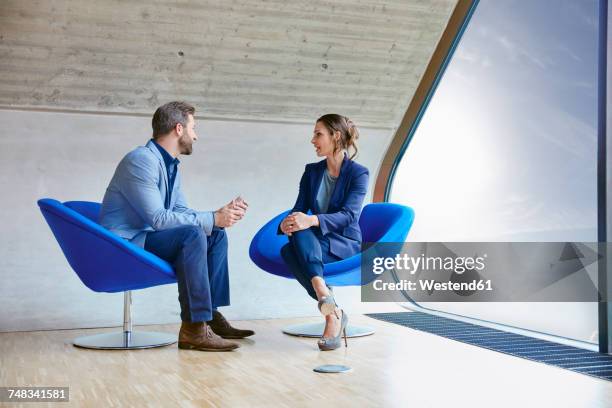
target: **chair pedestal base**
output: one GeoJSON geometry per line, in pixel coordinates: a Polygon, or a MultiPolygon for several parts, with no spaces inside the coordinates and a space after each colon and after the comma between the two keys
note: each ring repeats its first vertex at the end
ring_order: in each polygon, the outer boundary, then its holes
{"type": "MultiPolygon", "coordinates": [[[[303,337],[317,338],[321,337],[324,330],[324,323],[311,323],[291,325],[283,328],[282,332],[289,335],[303,337]]],[[[348,338],[360,337],[374,334],[374,329],[366,326],[357,326],[349,324],[346,329],[348,338]]]]}
{"type": "Polygon", "coordinates": [[[77,347],[92,349],[115,349],[119,350],[142,349],[166,346],[177,342],[177,336],[173,334],[157,332],[152,332],[137,331],[133,332],[118,332],[106,333],[88,336],[80,337],[73,340],[73,345],[77,347]]]}

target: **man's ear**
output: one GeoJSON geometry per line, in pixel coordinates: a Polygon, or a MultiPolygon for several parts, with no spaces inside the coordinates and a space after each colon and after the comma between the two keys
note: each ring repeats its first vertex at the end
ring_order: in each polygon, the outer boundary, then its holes
{"type": "Polygon", "coordinates": [[[178,136],[182,136],[184,129],[183,125],[181,123],[177,123],[174,130],[175,130],[178,136]]]}

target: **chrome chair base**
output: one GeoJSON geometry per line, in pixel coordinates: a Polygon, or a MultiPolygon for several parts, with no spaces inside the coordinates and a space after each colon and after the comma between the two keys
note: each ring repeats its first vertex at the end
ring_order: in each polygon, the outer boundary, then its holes
{"type": "Polygon", "coordinates": [[[177,342],[177,335],[167,333],[157,332],[133,331],[135,332],[120,332],[104,333],[95,335],[79,337],[73,340],[73,345],[77,347],[92,349],[114,349],[118,350],[141,349],[160,347],[170,345],[177,342]]]}
{"type": "MultiPolygon", "coordinates": [[[[311,323],[290,325],[282,329],[282,332],[289,335],[303,337],[318,338],[322,336],[325,324],[322,322],[318,323],[311,323]]],[[[347,333],[347,338],[350,338],[366,336],[374,334],[375,330],[373,328],[365,326],[357,326],[349,324],[346,329],[347,333]]]]}

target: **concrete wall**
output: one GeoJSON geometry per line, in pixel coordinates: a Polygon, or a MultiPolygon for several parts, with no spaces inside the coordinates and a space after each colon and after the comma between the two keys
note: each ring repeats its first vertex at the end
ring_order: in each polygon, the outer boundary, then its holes
{"type": "MultiPolygon", "coordinates": [[[[267,275],[253,266],[246,254],[251,237],[266,220],[293,204],[304,163],[316,160],[309,142],[314,120],[322,113],[335,112],[350,116],[362,129],[362,162],[372,170],[372,181],[390,136],[403,114],[457,0],[323,1],[246,0],[242,1],[126,0],[5,0],[0,3],[0,183],[5,211],[0,212],[0,331],[113,325],[121,322],[121,294],[91,294],[70,269],[37,208],[36,200],[42,197],[100,201],[117,163],[126,152],[147,141],[150,134],[150,116],[156,107],[170,100],[184,99],[196,105],[199,115],[209,118],[198,125],[200,137],[195,154],[181,162],[187,196],[194,209],[216,209],[240,193],[252,204],[247,218],[229,233],[233,307],[228,310],[229,317],[246,318],[289,316],[316,313],[315,308],[295,282],[267,275]]],[[[176,286],[164,286],[135,293],[135,320],[141,324],[179,321],[176,286]]],[[[358,288],[339,289],[340,300],[360,308],[358,288]]]]}
{"type": "MultiPolygon", "coordinates": [[[[36,200],[45,196],[63,200],[83,200],[100,201],[117,164],[124,154],[136,146],[146,143],[150,134],[150,119],[142,117],[0,110],[0,189],[3,193],[4,211],[0,212],[0,282],[0,331],[108,326],[121,324],[122,294],[95,293],[86,288],[70,268],[37,207],[36,200]]],[[[216,209],[240,193],[250,202],[250,209],[245,219],[229,230],[232,306],[226,309],[228,317],[244,319],[317,314],[316,305],[296,282],[273,276],[258,269],[248,258],[248,246],[253,235],[271,217],[293,205],[304,163],[318,161],[309,142],[313,125],[198,120],[199,137],[192,156],[183,157],[180,165],[186,194],[190,205],[198,209],[216,209]]],[[[176,285],[167,285],[134,292],[134,316],[137,323],[180,322],[176,285]]],[[[360,161],[374,174],[390,135],[390,130],[362,128],[360,161]]],[[[374,310],[367,304],[359,304],[359,288],[338,288],[338,299],[351,311],[374,310]]]]}
{"type": "Polygon", "coordinates": [[[363,125],[392,128],[399,122],[457,0],[307,0],[176,1],[94,0],[3,0],[0,4],[0,106],[62,108],[91,111],[148,113],[167,100],[184,98],[196,104],[208,117],[307,122],[321,112],[341,112],[363,125]]]}

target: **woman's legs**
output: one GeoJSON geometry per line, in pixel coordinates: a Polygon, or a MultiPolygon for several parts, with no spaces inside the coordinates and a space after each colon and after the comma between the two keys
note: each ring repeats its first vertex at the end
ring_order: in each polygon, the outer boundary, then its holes
{"type": "Polygon", "coordinates": [[[289,238],[290,242],[281,249],[281,255],[296,278],[302,285],[313,299],[319,300],[323,297],[329,295],[329,288],[327,287],[323,278],[323,264],[340,260],[339,258],[329,253],[329,242],[322,235],[314,233],[313,229],[307,229],[293,233],[289,238]]]}
{"type": "MultiPolygon", "coordinates": [[[[311,229],[306,229],[292,234],[289,238],[290,242],[281,249],[281,255],[300,284],[306,289],[308,293],[313,299],[318,300],[330,295],[329,289],[323,277],[323,264],[340,260],[341,259],[329,253],[329,241],[311,229]]],[[[340,316],[340,312],[336,309],[336,313],[325,316],[326,324],[325,330],[323,334],[324,337],[332,337],[336,335],[339,328],[339,321],[336,315],[340,316]]]]}
{"type": "Polygon", "coordinates": [[[311,297],[315,300],[318,300],[317,295],[315,291],[311,282],[311,278],[305,271],[302,267],[297,255],[291,242],[281,248],[281,255],[298,282],[305,288],[309,295],[311,297]]]}

